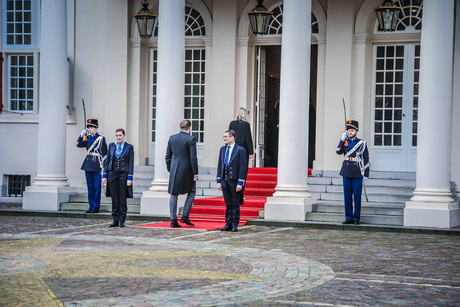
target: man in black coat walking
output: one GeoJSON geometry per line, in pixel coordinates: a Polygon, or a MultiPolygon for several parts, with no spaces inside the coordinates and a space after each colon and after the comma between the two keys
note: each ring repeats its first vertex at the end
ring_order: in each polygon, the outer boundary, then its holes
{"type": "Polygon", "coordinates": [[[189,214],[195,197],[196,187],[196,182],[198,179],[198,165],[197,158],[196,141],[195,137],[190,135],[191,129],[191,124],[190,120],[182,120],[180,123],[180,132],[171,136],[168,142],[167,150],[165,158],[168,172],[170,172],[168,191],[171,195],[170,200],[170,209],[171,227],[181,227],[177,221],[177,200],[179,194],[188,194],[185,201],[183,214],[180,222],[190,225],[194,225],[189,221],[189,214]]]}

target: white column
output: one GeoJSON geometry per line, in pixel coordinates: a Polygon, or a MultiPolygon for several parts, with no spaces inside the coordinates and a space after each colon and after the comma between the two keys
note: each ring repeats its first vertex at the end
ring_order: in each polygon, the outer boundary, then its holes
{"type": "Polygon", "coordinates": [[[325,106],[325,77],[326,55],[326,36],[318,36],[316,37],[318,44],[318,61],[317,68],[318,66],[317,77],[317,94],[316,115],[317,113],[316,122],[316,134],[315,159],[313,163],[313,175],[319,170],[322,174],[323,166],[323,160],[324,144],[322,140],[324,139],[325,121],[325,114],[324,110],[325,106]]]}
{"type": "Polygon", "coordinates": [[[23,209],[48,210],[59,210],[61,202],[68,201],[70,194],[77,189],[70,188],[65,172],[66,150],[66,126],[69,78],[67,56],[67,1],[61,0],[43,0],[41,8],[41,23],[40,76],[40,85],[39,94],[40,100],[38,138],[38,154],[37,173],[34,184],[26,189],[23,200],[23,209]]]}
{"type": "Polygon", "coordinates": [[[421,40],[420,96],[419,100],[418,121],[417,165],[416,186],[414,195],[406,205],[404,212],[404,226],[419,226],[449,228],[460,225],[460,218],[458,204],[454,202],[450,188],[451,136],[452,89],[453,69],[454,0],[424,0],[423,26],[421,40]]]}
{"type": "Polygon", "coordinates": [[[167,191],[169,176],[166,168],[165,157],[169,136],[180,131],[179,123],[183,117],[184,102],[185,48],[185,33],[184,28],[185,0],[161,0],[159,3],[159,13],[158,54],[156,124],[155,155],[155,178],[152,182],[152,186],[149,190],[144,192],[141,201],[141,214],[151,214],[169,216],[169,195],[167,191]]]}
{"type": "Polygon", "coordinates": [[[308,123],[310,70],[311,26],[311,0],[284,0],[281,64],[280,97],[280,118],[279,139],[278,182],[273,197],[268,198],[265,207],[265,218],[281,220],[305,220],[307,211],[311,211],[312,201],[307,182],[308,172],[308,123]]]}

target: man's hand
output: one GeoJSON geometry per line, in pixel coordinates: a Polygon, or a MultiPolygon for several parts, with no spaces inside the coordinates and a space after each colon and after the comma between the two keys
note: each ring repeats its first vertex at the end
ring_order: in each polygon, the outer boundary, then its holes
{"type": "Polygon", "coordinates": [[[249,156],[250,161],[252,158],[253,160],[254,154],[250,155],[249,156]]]}
{"type": "Polygon", "coordinates": [[[102,178],[102,183],[104,186],[107,182],[107,178],[102,178]]]}
{"type": "Polygon", "coordinates": [[[368,179],[368,177],[363,177],[363,183],[365,183],[368,179]]]}
{"type": "Polygon", "coordinates": [[[132,184],[132,180],[127,180],[127,186],[131,186],[132,184]]]}
{"type": "Polygon", "coordinates": [[[86,129],[84,129],[83,131],[82,129],[81,136],[82,137],[84,137],[87,133],[86,129]]]}
{"type": "Polygon", "coordinates": [[[199,177],[198,179],[198,176],[194,176],[194,180],[195,182],[198,181],[199,177]]]}
{"type": "Polygon", "coordinates": [[[222,187],[221,183],[218,183],[217,186],[218,190],[221,191],[222,191],[222,187]]]}
{"type": "Polygon", "coordinates": [[[240,192],[242,190],[243,186],[241,185],[237,185],[236,190],[236,192],[240,192]]]}
{"type": "Polygon", "coordinates": [[[344,132],[342,135],[341,140],[344,141],[346,140],[347,136],[347,132],[344,132]]]}

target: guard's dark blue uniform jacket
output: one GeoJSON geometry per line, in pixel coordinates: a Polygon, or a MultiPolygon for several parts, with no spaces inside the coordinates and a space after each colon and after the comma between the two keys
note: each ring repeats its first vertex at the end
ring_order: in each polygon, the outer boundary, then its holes
{"type": "Polygon", "coordinates": [[[246,159],[246,153],[243,147],[240,146],[235,143],[234,148],[233,148],[228,166],[225,166],[225,161],[226,147],[228,146],[223,146],[220,150],[218,163],[217,178],[217,183],[221,183],[221,180],[232,181],[238,181],[238,185],[244,185],[247,175],[248,167],[248,163],[246,159]],[[238,156],[238,160],[234,158],[238,156]]]}
{"type": "Polygon", "coordinates": [[[105,160],[107,152],[107,146],[106,142],[105,137],[97,133],[87,137],[87,141],[84,141],[83,137],[80,136],[77,141],[77,147],[89,149],[94,141],[96,141],[99,136],[101,136],[101,138],[96,145],[92,148],[90,152],[88,152],[86,157],[82,164],[81,169],[87,172],[100,172],[103,168],[103,161],[105,160]]]}
{"type": "Polygon", "coordinates": [[[337,155],[343,154],[345,155],[356,146],[362,140],[363,142],[357,147],[355,151],[351,153],[348,157],[344,157],[344,159],[340,173],[340,175],[346,178],[356,179],[365,177],[369,177],[369,157],[367,145],[365,140],[356,137],[353,139],[348,138],[344,141],[340,141],[336,150],[337,155]]]}

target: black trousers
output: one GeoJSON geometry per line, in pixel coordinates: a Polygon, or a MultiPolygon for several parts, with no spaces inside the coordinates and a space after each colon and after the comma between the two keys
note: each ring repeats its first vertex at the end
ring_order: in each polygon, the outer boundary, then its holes
{"type": "Polygon", "coordinates": [[[112,202],[112,214],[114,223],[124,224],[126,218],[127,212],[127,183],[128,173],[124,172],[110,171],[107,176],[109,185],[112,202]]]}
{"type": "Polygon", "coordinates": [[[237,182],[236,180],[227,181],[223,179],[221,182],[223,195],[226,206],[226,214],[225,218],[226,220],[226,224],[230,227],[237,227],[239,223],[240,217],[240,193],[236,192],[237,182]]]}

